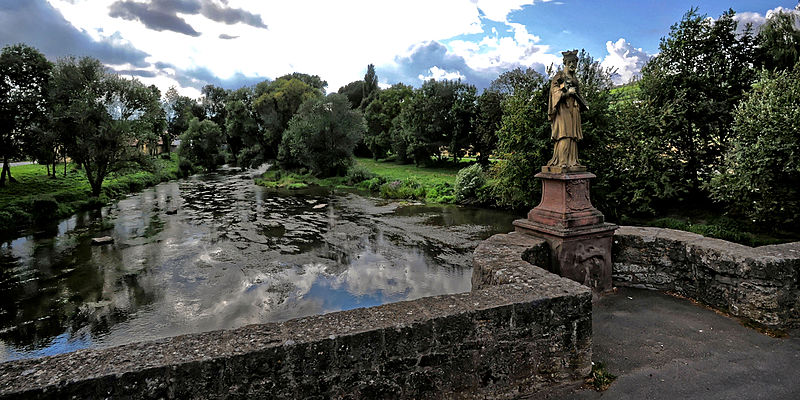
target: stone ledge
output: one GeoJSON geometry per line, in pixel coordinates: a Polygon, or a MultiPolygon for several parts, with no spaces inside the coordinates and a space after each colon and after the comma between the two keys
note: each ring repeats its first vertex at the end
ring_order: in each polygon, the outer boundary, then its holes
{"type": "Polygon", "coordinates": [[[492,266],[490,284],[480,285],[470,292],[426,298],[237,329],[188,335],[97,350],[83,350],[56,356],[0,363],[0,398],[221,398],[326,398],[337,397],[362,398],[387,397],[392,398],[449,397],[472,398],[505,398],[584,378],[591,370],[591,291],[570,280],[553,275],[527,262],[543,257],[538,239],[512,233],[493,237],[477,249],[475,259],[492,266]]]}
{"type": "Polygon", "coordinates": [[[754,248],[718,239],[708,238],[693,233],[661,228],[623,226],[615,233],[613,245],[613,277],[615,285],[670,291],[689,297],[737,316],[747,318],[767,326],[780,329],[800,327],[800,242],[766,246],[754,248]]]}

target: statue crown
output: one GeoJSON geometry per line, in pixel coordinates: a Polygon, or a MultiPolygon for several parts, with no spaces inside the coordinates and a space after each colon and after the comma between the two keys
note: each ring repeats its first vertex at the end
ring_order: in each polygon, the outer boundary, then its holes
{"type": "Polygon", "coordinates": [[[576,49],[574,50],[561,52],[564,59],[568,59],[572,58],[577,59],[578,50],[576,49]]]}

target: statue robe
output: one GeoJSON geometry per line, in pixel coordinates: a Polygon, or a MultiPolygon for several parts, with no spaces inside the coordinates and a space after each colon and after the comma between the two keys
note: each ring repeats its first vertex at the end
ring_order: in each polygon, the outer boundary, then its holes
{"type": "Polygon", "coordinates": [[[560,71],[551,81],[548,111],[548,115],[552,129],[551,138],[555,140],[555,144],[553,158],[546,164],[550,166],[578,166],[578,157],[577,142],[583,138],[581,127],[580,111],[587,108],[577,89],[577,81],[573,84],[576,88],[576,94],[568,94],[565,89],[567,80],[571,78],[564,71],[560,71]]]}

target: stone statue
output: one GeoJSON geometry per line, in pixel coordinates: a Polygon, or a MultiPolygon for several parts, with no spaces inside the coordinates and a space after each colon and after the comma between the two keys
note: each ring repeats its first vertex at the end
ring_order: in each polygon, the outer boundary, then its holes
{"type": "Polygon", "coordinates": [[[580,112],[588,110],[586,103],[580,94],[579,85],[576,73],[578,61],[577,50],[562,52],[564,67],[553,78],[551,82],[548,111],[548,116],[551,123],[552,131],[551,138],[555,140],[554,155],[543,171],[552,172],[585,171],[585,167],[578,164],[578,153],[577,142],[583,138],[581,127],[580,112]]]}

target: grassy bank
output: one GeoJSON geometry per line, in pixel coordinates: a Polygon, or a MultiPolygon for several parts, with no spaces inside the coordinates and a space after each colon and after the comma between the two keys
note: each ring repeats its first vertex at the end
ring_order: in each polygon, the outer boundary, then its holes
{"type": "Polygon", "coordinates": [[[90,197],[91,189],[84,172],[72,164],[68,165],[66,177],[62,174],[63,170],[59,170],[56,178],[48,177],[45,166],[35,164],[11,167],[12,175],[17,181],[0,188],[0,235],[6,236],[11,235],[37,223],[46,223],[58,219],[67,217],[80,210],[96,208],[105,204],[110,200],[132,192],[136,192],[163,181],[178,178],[178,164],[177,155],[173,154],[170,160],[158,158],[153,160],[149,170],[128,171],[112,174],[104,180],[102,195],[98,198],[90,197]]]}
{"type": "Polygon", "coordinates": [[[308,174],[301,174],[275,170],[268,171],[261,179],[257,179],[256,183],[263,186],[296,189],[314,185],[338,188],[344,188],[364,190],[384,198],[418,200],[434,203],[455,203],[454,187],[457,171],[464,166],[449,165],[438,167],[417,167],[412,164],[399,164],[392,162],[381,162],[366,158],[356,158],[355,163],[346,176],[321,179],[316,178],[308,174]]]}

